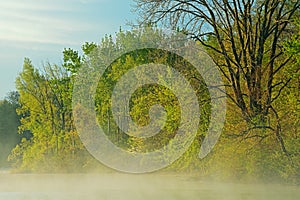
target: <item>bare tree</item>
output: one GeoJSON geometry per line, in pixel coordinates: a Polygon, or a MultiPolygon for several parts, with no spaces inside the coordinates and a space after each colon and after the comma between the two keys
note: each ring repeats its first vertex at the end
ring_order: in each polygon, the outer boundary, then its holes
{"type": "MultiPolygon", "coordinates": [[[[280,118],[276,109],[273,105],[275,100],[280,96],[282,91],[291,81],[292,77],[286,78],[282,78],[282,72],[284,68],[290,65],[294,60],[293,56],[287,56],[283,50],[283,44],[291,32],[291,24],[293,17],[299,12],[300,0],[234,0],[230,1],[226,0],[136,0],[136,11],[140,13],[142,19],[141,23],[160,24],[166,25],[170,28],[182,29],[194,39],[198,41],[211,52],[213,59],[223,74],[228,86],[227,95],[240,109],[243,117],[249,125],[248,129],[239,135],[244,136],[253,130],[262,128],[271,130],[275,135],[284,153],[289,155],[284,143],[280,123],[280,118]],[[274,120],[274,125],[270,125],[270,118],[274,120]]],[[[300,71],[298,66],[294,71],[295,74],[300,71]]]]}

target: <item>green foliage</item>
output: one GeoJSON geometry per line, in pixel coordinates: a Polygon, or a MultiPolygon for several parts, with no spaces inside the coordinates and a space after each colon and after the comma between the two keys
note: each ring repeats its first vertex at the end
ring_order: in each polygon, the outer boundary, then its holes
{"type": "Polygon", "coordinates": [[[68,73],[65,69],[55,65],[46,65],[42,71],[34,68],[29,59],[25,59],[23,69],[16,81],[17,89],[20,95],[19,100],[20,107],[17,110],[18,114],[22,116],[19,128],[20,134],[30,130],[32,137],[23,140],[13,151],[10,160],[16,163],[21,170],[30,171],[36,171],[61,170],[60,164],[62,164],[67,168],[76,167],[76,161],[81,158],[75,159],[76,155],[80,155],[83,150],[82,145],[74,129],[73,124],[71,110],[72,84],[68,73]]]}
{"type": "MultiPolygon", "coordinates": [[[[198,153],[209,123],[211,106],[209,101],[210,97],[206,86],[201,77],[192,66],[180,57],[162,50],[148,48],[137,51],[130,51],[116,59],[110,64],[97,84],[96,93],[93,97],[98,121],[108,137],[114,144],[131,152],[149,152],[158,148],[162,148],[172,140],[179,124],[181,113],[178,100],[171,90],[158,84],[149,84],[137,89],[130,98],[128,108],[131,117],[136,124],[143,126],[150,124],[151,108],[158,104],[164,107],[166,115],[159,118],[162,122],[166,118],[164,126],[156,136],[147,138],[138,138],[143,133],[135,132],[137,137],[130,136],[123,132],[117,124],[124,117],[121,111],[117,112],[117,117],[113,119],[111,106],[113,89],[121,78],[130,70],[147,63],[162,64],[172,67],[185,77],[196,92],[200,106],[200,125],[196,138],[186,153],[164,171],[169,171],[196,173],[204,176],[220,178],[231,178],[248,180],[263,179],[267,181],[276,180],[300,183],[300,134],[299,79],[297,74],[299,70],[299,63],[294,62],[290,64],[274,78],[274,82],[280,85],[282,80],[290,80],[284,89],[275,89],[279,95],[273,105],[277,111],[278,121],[274,118],[267,119],[255,118],[255,125],[275,124],[279,122],[283,139],[290,155],[286,156],[280,148],[278,140],[271,128],[244,130],[250,127],[245,121],[241,112],[232,101],[228,101],[227,118],[223,135],[211,154],[203,160],[199,160],[198,153]]],[[[72,97],[73,83],[79,69],[84,66],[84,61],[90,61],[95,63],[102,62],[99,58],[110,60],[111,56],[116,55],[121,50],[133,49],[136,42],[142,43],[146,46],[151,45],[147,39],[151,35],[153,43],[160,42],[162,38],[166,37],[162,32],[148,27],[148,29],[120,32],[114,37],[106,35],[99,45],[92,43],[85,43],[82,47],[83,55],[79,55],[78,50],[64,49],[64,62],[63,66],[51,65],[46,65],[43,70],[36,69],[31,63],[29,59],[25,59],[23,69],[16,82],[20,96],[16,102],[12,97],[10,103],[19,105],[17,111],[22,118],[19,128],[21,135],[30,132],[33,136],[24,138],[15,148],[10,156],[10,160],[14,162],[15,167],[24,171],[37,171],[41,172],[56,171],[83,171],[96,167],[104,169],[84,148],[73,125],[72,106],[72,97]]],[[[284,53],[295,55],[299,62],[299,37],[295,35],[286,45],[284,53]]],[[[124,88],[129,86],[135,79],[144,74],[137,74],[131,79],[125,80],[124,88]]],[[[209,51],[216,61],[222,58],[218,55],[209,51]]],[[[82,112],[80,105],[76,105],[73,109],[77,112],[82,112]]],[[[89,74],[88,82],[94,78],[96,74],[89,74]]],[[[168,160],[168,155],[161,155],[160,159],[168,160]]],[[[212,37],[207,39],[214,44],[216,38],[212,37]]],[[[1,102],[0,109],[9,102],[1,102]]],[[[91,65],[91,69],[99,65],[91,65]]],[[[87,122],[91,119],[83,117],[87,122]]],[[[88,123],[82,125],[88,126],[88,123]]]]}
{"type": "MultiPolygon", "coordinates": [[[[122,112],[118,113],[116,118],[114,119],[110,108],[112,103],[111,98],[114,87],[121,77],[125,75],[128,71],[144,64],[162,64],[174,68],[189,81],[191,85],[197,94],[198,102],[200,102],[201,112],[200,118],[201,122],[195,144],[191,148],[182,158],[174,164],[173,168],[179,169],[195,167],[195,163],[192,157],[196,159],[199,149],[199,143],[205,134],[209,122],[210,106],[209,95],[205,84],[200,74],[188,63],[178,56],[169,52],[163,50],[151,49],[142,49],[124,54],[112,63],[105,71],[98,84],[95,100],[97,115],[99,123],[106,133],[110,140],[120,147],[125,148],[132,152],[150,152],[156,149],[163,148],[166,144],[170,143],[177,131],[181,117],[180,106],[177,99],[172,91],[167,88],[154,84],[146,85],[134,91],[129,102],[130,115],[134,122],[140,126],[147,126],[150,122],[150,117],[151,107],[158,104],[164,107],[166,114],[166,120],[164,126],[158,134],[152,137],[140,138],[141,133],[131,129],[136,137],[127,135],[117,125],[116,120],[124,119],[122,112]]],[[[108,56],[120,50],[131,49],[138,41],[139,43],[150,42],[145,37],[151,37],[153,43],[163,41],[165,36],[162,32],[148,28],[137,31],[121,32],[117,34],[114,42],[111,36],[107,36],[103,39],[98,51],[104,53],[108,56]]],[[[128,87],[136,81],[137,77],[142,77],[146,75],[142,72],[125,81],[122,87],[128,87]]],[[[167,159],[168,155],[161,155],[165,158],[157,158],[160,159],[167,159]]],[[[144,44],[147,46],[152,44],[144,44]]],[[[175,149],[173,153],[177,153],[175,149]]],[[[178,37],[174,35],[171,37],[178,37]]],[[[167,81],[162,79],[161,81],[167,81]]]]}
{"type": "Polygon", "coordinates": [[[285,46],[286,51],[290,54],[295,56],[297,60],[298,63],[300,63],[300,16],[299,18],[295,18],[294,27],[294,28],[299,31],[295,33],[297,34],[293,34],[291,39],[288,40],[285,46]]]}
{"type": "Polygon", "coordinates": [[[19,94],[15,92],[11,92],[8,97],[7,96],[4,100],[0,101],[0,155],[0,168],[3,167],[7,167],[10,165],[7,161],[8,156],[15,145],[19,143],[21,138],[18,134],[18,127],[20,124],[19,117],[16,112],[16,110],[19,106],[18,101],[19,94]]]}

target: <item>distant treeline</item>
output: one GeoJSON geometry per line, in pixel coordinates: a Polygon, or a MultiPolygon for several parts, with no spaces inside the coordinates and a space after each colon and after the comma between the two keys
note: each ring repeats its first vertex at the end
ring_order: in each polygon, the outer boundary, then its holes
{"type": "Polygon", "coordinates": [[[18,114],[17,115],[16,110],[19,106],[18,100],[19,96],[17,92],[11,92],[5,99],[0,101],[0,168],[4,168],[9,167],[8,157],[11,152],[12,149],[21,141],[21,137],[18,133],[18,127],[20,124],[20,118],[18,114]]]}

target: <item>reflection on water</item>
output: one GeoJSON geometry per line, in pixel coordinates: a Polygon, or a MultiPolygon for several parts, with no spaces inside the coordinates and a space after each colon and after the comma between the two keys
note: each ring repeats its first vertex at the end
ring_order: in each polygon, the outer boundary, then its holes
{"type": "Polygon", "coordinates": [[[83,175],[85,174],[53,175],[4,174],[0,174],[0,200],[154,200],[182,200],[255,200],[300,200],[300,187],[294,186],[284,186],[272,184],[268,185],[256,184],[216,183],[212,181],[204,181],[186,176],[162,175],[137,175],[115,174],[95,174],[83,175]]]}

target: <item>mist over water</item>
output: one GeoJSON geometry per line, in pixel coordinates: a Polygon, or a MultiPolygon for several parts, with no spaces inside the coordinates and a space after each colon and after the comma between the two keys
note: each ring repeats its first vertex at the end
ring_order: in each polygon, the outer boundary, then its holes
{"type": "Polygon", "coordinates": [[[181,200],[243,200],[296,200],[300,199],[300,186],[286,186],[274,184],[245,184],[229,182],[219,182],[207,180],[203,180],[191,176],[175,175],[148,174],[144,175],[136,175],[113,173],[107,174],[0,174],[0,200],[94,200],[154,200],[172,200],[176,199],[181,200]]]}

